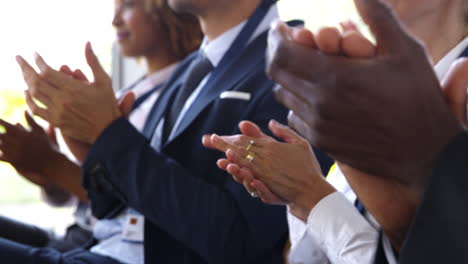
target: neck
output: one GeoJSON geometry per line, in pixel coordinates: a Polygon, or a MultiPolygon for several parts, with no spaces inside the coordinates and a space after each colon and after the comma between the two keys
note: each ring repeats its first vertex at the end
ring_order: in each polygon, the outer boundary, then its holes
{"type": "Polygon", "coordinates": [[[462,14],[463,8],[451,6],[447,6],[444,12],[433,12],[435,13],[425,15],[424,19],[416,18],[412,21],[406,21],[407,26],[412,33],[425,43],[426,48],[434,64],[438,62],[452,49],[468,35],[468,30],[462,14]]]}
{"type": "Polygon", "coordinates": [[[250,17],[258,5],[260,4],[261,0],[239,0],[235,1],[224,1],[223,4],[213,6],[209,11],[204,14],[199,16],[199,19],[203,32],[208,40],[211,41],[218,37],[222,34],[243,21],[250,17]],[[226,12],[226,10],[230,10],[230,12],[226,12]],[[229,2],[228,6],[225,5],[229,2]]]}
{"type": "Polygon", "coordinates": [[[147,55],[143,57],[145,61],[146,65],[146,75],[148,76],[156,72],[161,70],[166,67],[176,62],[177,60],[174,55],[173,57],[170,52],[166,52],[166,53],[156,55],[156,54],[151,55],[147,55]]]}

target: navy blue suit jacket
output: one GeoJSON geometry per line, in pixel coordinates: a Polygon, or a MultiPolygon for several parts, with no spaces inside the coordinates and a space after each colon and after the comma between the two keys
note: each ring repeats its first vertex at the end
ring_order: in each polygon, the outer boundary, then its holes
{"type": "MultiPolygon", "coordinates": [[[[232,180],[230,176],[217,168],[216,161],[224,154],[203,147],[201,141],[203,134],[214,133],[222,135],[239,134],[238,123],[243,120],[250,120],[256,123],[266,132],[270,118],[286,123],[287,110],[275,101],[272,91],[274,84],[264,74],[265,63],[266,33],[249,45],[245,51],[232,63],[221,77],[203,91],[191,107],[178,128],[174,139],[163,145],[160,152],[155,150],[144,135],[140,134],[124,117],[116,120],[102,133],[93,146],[83,166],[84,185],[88,192],[94,214],[99,217],[109,217],[116,213],[122,203],[137,210],[145,216],[145,263],[282,263],[281,252],[288,233],[284,207],[264,205],[259,199],[252,198],[241,185],[232,180]],[[229,90],[251,93],[250,101],[231,99],[220,99],[220,93],[229,90]]],[[[161,95],[147,125],[159,121],[165,114],[173,97],[185,78],[186,70],[195,56],[191,56],[182,62],[161,95]]]]}

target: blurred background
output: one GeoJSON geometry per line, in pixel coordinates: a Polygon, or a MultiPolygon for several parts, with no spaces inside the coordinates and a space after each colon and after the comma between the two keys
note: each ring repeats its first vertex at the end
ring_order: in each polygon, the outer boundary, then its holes
{"type": "MultiPolygon", "coordinates": [[[[24,123],[23,113],[26,108],[23,93],[26,87],[15,59],[15,55],[21,55],[31,62],[34,52],[39,52],[49,64],[57,69],[64,63],[73,68],[80,68],[89,76],[90,72],[84,60],[84,46],[87,41],[91,41],[94,49],[105,69],[113,75],[114,87],[118,88],[126,85],[141,75],[141,66],[134,62],[112,55],[117,53],[114,43],[114,31],[111,24],[114,7],[114,0],[16,0],[4,2],[2,6],[3,13],[0,17],[0,30],[3,34],[0,55],[1,80],[0,85],[0,118],[12,123],[24,123]]],[[[65,208],[53,208],[41,201],[39,189],[22,178],[8,164],[0,162],[0,214],[35,224],[60,233],[72,220],[73,207],[65,208]]],[[[298,19],[305,20],[308,28],[315,30],[322,25],[336,25],[340,21],[351,20],[361,24],[354,7],[352,0],[281,0],[279,3],[281,15],[283,20],[298,19]]]]}

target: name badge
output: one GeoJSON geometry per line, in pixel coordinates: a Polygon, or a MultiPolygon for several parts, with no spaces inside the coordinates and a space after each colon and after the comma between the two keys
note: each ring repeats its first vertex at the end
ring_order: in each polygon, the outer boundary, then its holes
{"type": "Polygon", "coordinates": [[[128,214],[126,218],[125,224],[124,224],[122,236],[124,241],[135,242],[143,242],[144,240],[144,218],[142,215],[128,214]]]}

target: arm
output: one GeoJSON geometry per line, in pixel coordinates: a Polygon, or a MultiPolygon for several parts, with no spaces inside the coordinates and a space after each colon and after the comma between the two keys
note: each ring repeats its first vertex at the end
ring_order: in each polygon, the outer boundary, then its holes
{"type": "MultiPolygon", "coordinates": [[[[277,207],[269,207],[254,199],[222,172],[216,169],[215,162],[219,154],[202,148],[200,139],[204,131],[195,133],[191,142],[190,151],[197,154],[183,164],[166,154],[155,151],[144,136],[137,132],[125,119],[121,118],[112,123],[100,136],[92,148],[83,166],[85,186],[89,191],[94,210],[99,209],[100,193],[93,190],[93,185],[99,185],[95,182],[104,182],[117,192],[127,204],[142,213],[152,222],[175,238],[194,250],[210,263],[230,262],[237,263],[260,258],[259,252],[272,252],[272,246],[281,242],[286,232],[284,209],[277,207]],[[207,181],[209,179],[218,179],[217,183],[207,181]]],[[[285,109],[276,104],[271,93],[271,85],[268,81],[268,87],[255,87],[264,92],[256,96],[257,100],[250,102],[247,109],[238,112],[247,113],[245,117],[257,121],[265,127],[269,116],[284,120],[285,109]]],[[[238,121],[232,119],[233,129],[238,121]]],[[[181,150],[178,148],[172,151],[180,154],[181,150]]]]}
{"type": "Polygon", "coordinates": [[[81,200],[86,201],[86,194],[80,183],[80,168],[60,153],[54,140],[55,137],[51,132],[49,137],[41,126],[39,126],[29,114],[25,111],[25,117],[31,128],[29,130],[20,125],[12,125],[0,119],[0,124],[6,128],[6,133],[0,135],[1,144],[0,149],[2,151],[1,160],[8,162],[25,178],[35,184],[45,189],[54,188],[58,188],[78,196],[81,200]]]}

